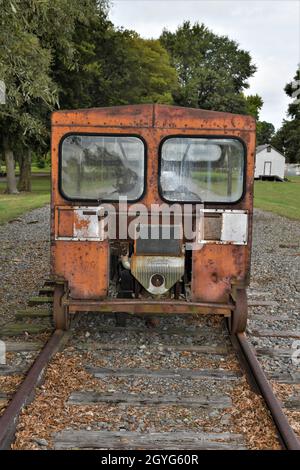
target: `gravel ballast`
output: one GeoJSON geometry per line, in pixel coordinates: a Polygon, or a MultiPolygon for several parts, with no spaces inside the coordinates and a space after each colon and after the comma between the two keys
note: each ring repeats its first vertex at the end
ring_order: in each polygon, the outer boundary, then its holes
{"type": "MultiPolygon", "coordinates": [[[[122,367],[164,369],[180,368],[192,369],[207,368],[239,371],[239,366],[228,344],[229,354],[225,356],[184,351],[163,351],[163,345],[206,344],[202,334],[196,339],[194,334],[185,337],[136,331],[100,332],[105,326],[113,324],[113,319],[106,316],[94,314],[80,317],[75,323],[73,335],[64,352],[57,355],[50,367],[44,384],[38,391],[36,400],[22,413],[15,448],[53,448],[54,434],[67,428],[115,431],[153,432],[189,429],[241,433],[245,438],[245,447],[255,449],[278,448],[274,427],[262,400],[251,391],[244,377],[232,382],[212,380],[169,379],[132,377],[128,378],[109,377],[95,378],[89,371],[89,366],[100,367],[122,367]],[[179,414],[173,407],[160,410],[103,404],[91,405],[73,405],[67,402],[72,392],[85,390],[109,393],[150,393],[155,396],[172,392],[186,397],[202,393],[211,396],[215,393],[230,397],[232,408],[212,412],[202,409],[195,415],[195,410],[183,408],[179,414]],[[97,343],[136,344],[132,351],[101,350],[97,343]]],[[[299,372],[299,365],[292,360],[292,354],[295,349],[295,339],[257,336],[256,331],[264,330],[279,331],[299,331],[300,294],[299,287],[300,222],[256,210],[254,218],[252,274],[249,292],[251,299],[277,302],[270,306],[251,307],[247,334],[259,354],[259,359],[267,373],[299,372]],[[284,350],[283,354],[271,355],[267,352],[274,348],[284,350]]],[[[0,275],[0,326],[12,319],[17,308],[25,307],[29,297],[36,294],[49,273],[49,206],[33,211],[0,228],[0,240],[2,269],[0,275]]],[[[177,317],[163,319],[160,329],[171,327],[188,328],[190,332],[197,327],[204,332],[214,329],[218,332],[211,335],[213,345],[227,344],[222,335],[222,326],[214,319],[207,318],[197,319],[177,317]]],[[[289,397],[299,393],[299,386],[274,383],[274,389],[282,401],[289,397]]],[[[299,432],[299,412],[289,410],[287,414],[296,432],[299,432]]],[[[132,318],[128,323],[132,327],[140,328],[144,321],[132,318]]],[[[26,355],[15,355],[18,361],[27,359],[26,355]]]]}
{"type": "Polygon", "coordinates": [[[50,206],[46,206],[29,212],[24,215],[13,220],[9,223],[0,226],[0,263],[1,267],[0,274],[0,326],[8,322],[14,318],[15,310],[27,306],[27,302],[29,298],[37,293],[43,282],[49,275],[50,228],[49,224],[50,218],[50,206]]]}

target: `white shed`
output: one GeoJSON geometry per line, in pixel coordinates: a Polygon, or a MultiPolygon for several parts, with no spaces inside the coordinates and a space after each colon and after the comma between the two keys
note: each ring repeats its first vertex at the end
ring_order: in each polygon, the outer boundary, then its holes
{"type": "Polygon", "coordinates": [[[283,181],[285,173],[285,156],[269,144],[265,144],[257,147],[256,150],[255,176],[255,179],[263,179],[278,180],[283,181]]]}

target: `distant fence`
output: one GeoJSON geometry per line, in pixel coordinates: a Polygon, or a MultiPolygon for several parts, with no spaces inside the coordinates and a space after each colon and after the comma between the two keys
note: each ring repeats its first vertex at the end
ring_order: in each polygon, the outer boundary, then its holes
{"type": "Polygon", "coordinates": [[[300,176],[300,164],[286,164],[285,167],[285,176],[300,176]]]}

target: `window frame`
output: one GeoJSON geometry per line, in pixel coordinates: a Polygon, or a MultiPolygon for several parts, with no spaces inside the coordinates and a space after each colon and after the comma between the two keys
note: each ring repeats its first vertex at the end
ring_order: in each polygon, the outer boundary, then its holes
{"type": "MultiPolygon", "coordinates": [[[[58,157],[58,189],[61,196],[67,201],[74,202],[78,202],[86,204],[95,203],[99,203],[99,199],[87,198],[76,198],[68,196],[63,190],[62,183],[62,151],[63,143],[65,139],[71,136],[85,136],[108,137],[134,137],[139,139],[143,143],[144,149],[143,164],[144,162],[144,180],[143,189],[142,193],[140,197],[136,199],[127,199],[127,203],[135,203],[141,200],[145,195],[147,187],[147,161],[148,149],[147,144],[144,138],[140,134],[116,133],[78,132],[68,132],[62,136],[59,142],[58,157]]],[[[119,203],[119,198],[117,199],[102,199],[101,202],[106,203],[119,203]]]]}
{"type": "Polygon", "coordinates": [[[176,204],[194,204],[223,205],[236,205],[244,199],[246,192],[247,165],[248,159],[247,150],[247,146],[244,140],[238,136],[228,135],[224,135],[190,134],[176,134],[172,135],[169,135],[163,138],[160,143],[159,148],[158,157],[159,155],[158,168],[158,191],[161,199],[165,202],[169,204],[171,203],[176,204]],[[235,140],[241,143],[244,151],[243,156],[244,163],[243,174],[243,180],[242,193],[238,200],[232,201],[204,201],[186,200],[182,201],[176,200],[170,200],[165,198],[161,183],[162,152],[163,145],[166,141],[175,138],[192,138],[218,140],[218,139],[223,140],[235,140]]]}

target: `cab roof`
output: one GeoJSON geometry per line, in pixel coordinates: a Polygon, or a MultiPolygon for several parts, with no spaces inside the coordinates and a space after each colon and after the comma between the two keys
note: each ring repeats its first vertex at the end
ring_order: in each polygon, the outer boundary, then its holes
{"type": "Polygon", "coordinates": [[[160,128],[164,129],[168,128],[189,129],[232,129],[255,130],[255,119],[251,116],[205,110],[201,109],[155,104],[142,104],[140,105],[129,105],[109,107],[84,109],[56,111],[52,113],[52,126],[83,127],[98,127],[145,128],[160,128]]]}

